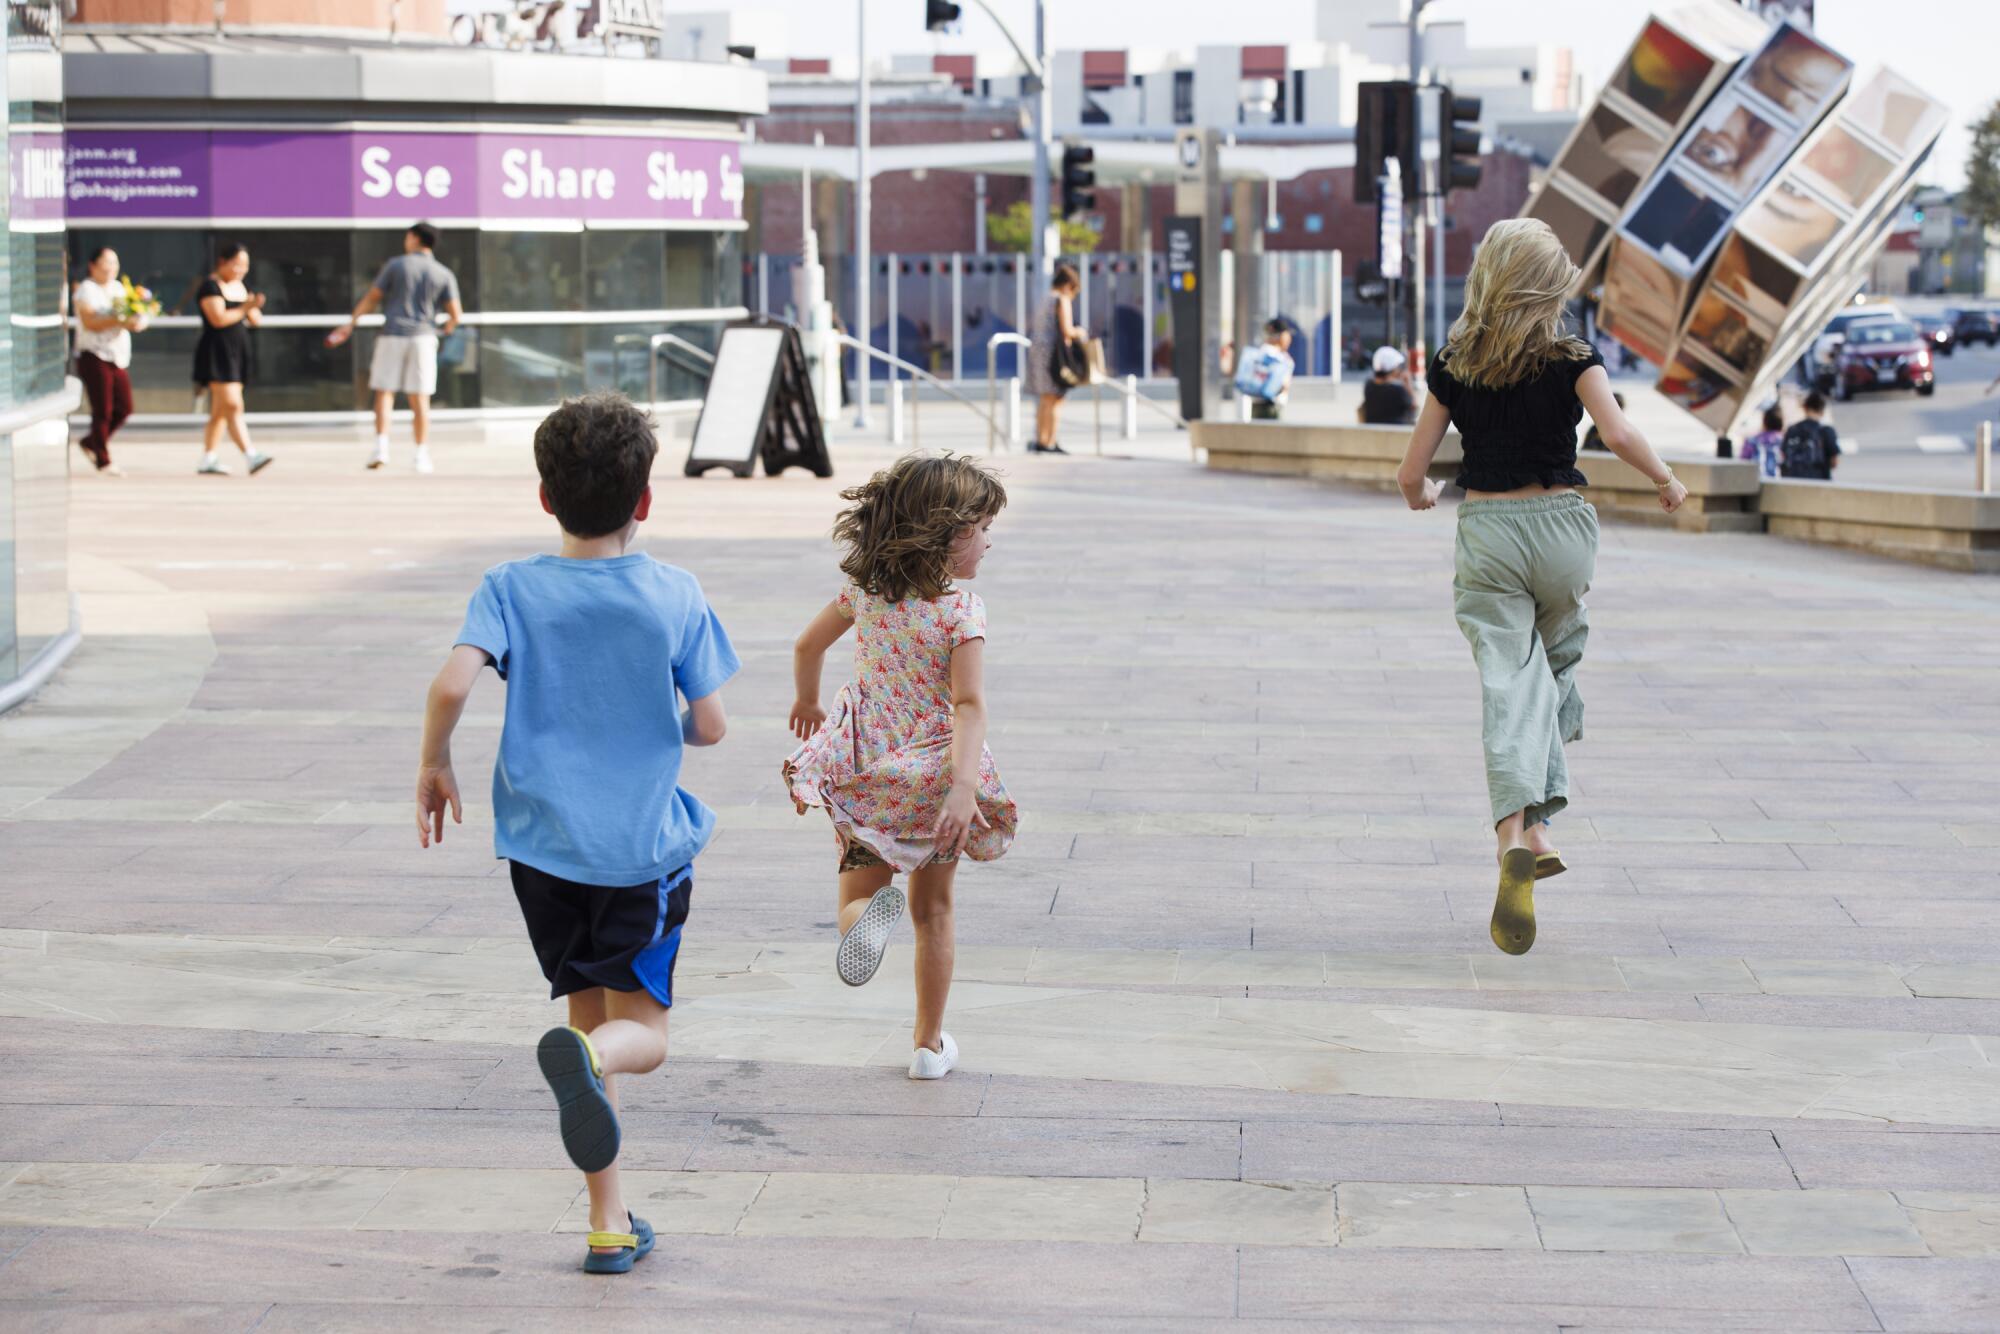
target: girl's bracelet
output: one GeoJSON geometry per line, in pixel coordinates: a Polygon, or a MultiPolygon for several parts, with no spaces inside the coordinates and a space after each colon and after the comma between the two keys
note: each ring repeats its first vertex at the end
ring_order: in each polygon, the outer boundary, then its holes
{"type": "Polygon", "coordinates": [[[1664,481],[1656,483],[1656,489],[1663,490],[1675,484],[1678,479],[1670,469],[1668,478],[1664,481]]]}

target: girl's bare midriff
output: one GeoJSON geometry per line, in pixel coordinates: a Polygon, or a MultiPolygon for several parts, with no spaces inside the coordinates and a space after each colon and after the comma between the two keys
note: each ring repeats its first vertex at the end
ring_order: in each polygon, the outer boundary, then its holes
{"type": "Polygon", "coordinates": [[[1505,500],[1533,498],[1569,493],[1576,488],[1566,484],[1557,486],[1534,485],[1503,492],[1478,491],[1468,489],[1465,493],[1467,500],[1505,500]]]}

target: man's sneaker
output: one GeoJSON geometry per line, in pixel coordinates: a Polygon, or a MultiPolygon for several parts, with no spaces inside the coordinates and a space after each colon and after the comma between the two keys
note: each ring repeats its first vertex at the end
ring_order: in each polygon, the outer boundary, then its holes
{"type": "Polygon", "coordinates": [[[389,462],[389,447],[386,439],[376,443],[366,465],[369,470],[379,470],[389,462]]]}
{"type": "Polygon", "coordinates": [[[221,461],[218,456],[210,454],[204,456],[196,470],[198,475],[214,475],[225,476],[230,475],[230,471],[221,461]]]}
{"type": "Polygon", "coordinates": [[[913,1080],[933,1080],[942,1078],[954,1068],[958,1057],[957,1045],[949,1033],[941,1033],[940,1051],[921,1046],[915,1050],[908,1072],[908,1077],[913,1080]]]}
{"type": "Polygon", "coordinates": [[[836,957],[836,971],[841,980],[851,986],[861,986],[870,980],[880,966],[889,939],[904,910],[905,901],[903,892],[891,884],[876,892],[852,927],[841,936],[836,957]]]}
{"type": "Polygon", "coordinates": [[[422,475],[431,475],[434,471],[434,465],[427,446],[418,446],[415,451],[413,466],[416,473],[422,475]]]}
{"type": "Polygon", "coordinates": [[[274,461],[271,455],[260,452],[253,452],[247,456],[248,472],[253,475],[270,465],[274,461]]]}

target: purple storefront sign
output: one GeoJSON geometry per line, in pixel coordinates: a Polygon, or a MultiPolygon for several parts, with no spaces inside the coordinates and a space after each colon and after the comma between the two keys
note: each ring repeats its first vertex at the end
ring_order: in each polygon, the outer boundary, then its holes
{"type": "Polygon", "coordinates": [[[72,131],[68,136],[69,217],[96,222],[225,219],[317,220],[430,218],[485,221],[730,222],[742,217],[743,180],[738,145],[725,141],[555,134],[188,131],[72,131]]]}
{"type": "Polygon", "coordinates": [[[59,128],[42,129],[22,127],[7,135],[10,162],[9,217],[15,221],[59,223],[63,220],[65,192],[63,134],[59,128]]]}

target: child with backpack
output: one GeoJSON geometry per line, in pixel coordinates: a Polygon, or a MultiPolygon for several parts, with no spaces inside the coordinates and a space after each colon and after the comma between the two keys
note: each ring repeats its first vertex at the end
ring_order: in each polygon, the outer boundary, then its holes
{"type": "Polygon", "coordinates": [[[1809,479],[1830,481],[1842,452],[1835,429],[1824,420],[1828,401],[1816,390],[1804,400],[1805,417],[1784,432],[1781,449],[1781,475],[1788,479],[1809,479]]]}
{"type": "Polygon", "coordinates": [[[1781,475],[1784,432],[1785,428],[1781,412],[1776,406],[1764,410],[1761,431],[1745,440],[1740,449],[1739,459],[1758,462],[1761,479],[1775,479],[1781,475]]]}

